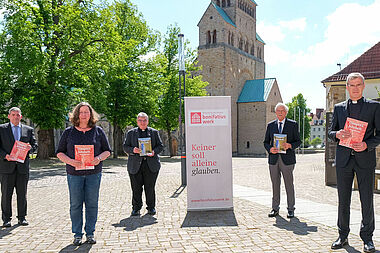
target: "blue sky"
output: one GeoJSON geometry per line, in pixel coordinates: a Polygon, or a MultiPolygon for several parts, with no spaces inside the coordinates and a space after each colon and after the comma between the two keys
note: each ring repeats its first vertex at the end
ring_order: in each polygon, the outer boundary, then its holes
{"type": "MultiPolygon", "coordinates": [[[[303,94],[307,101],[308,107],[314,111],[317,108],[325,108],[325,89],[320,81],[340,70],[336,63],[341,63],[343,68],[375,44],[380,41],[380,0],[297,0],[255,0],[258,5],[257,10],[257,31],[266,44],[264,54],[266,65],[266,77],[273,77],[277,79],[284,102],[290,102],[292,97],[299,93],[303,94]]],[[[209,0],[132,0],[151,28],[165,34],[168,26],[176,22],[194,50],[198,47],[198,29],[197,24],[211,1],[209,0]]]]}

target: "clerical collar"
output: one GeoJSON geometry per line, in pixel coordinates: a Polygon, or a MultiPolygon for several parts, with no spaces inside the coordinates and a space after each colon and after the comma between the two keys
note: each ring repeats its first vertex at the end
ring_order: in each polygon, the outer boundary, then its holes
{"type": "Polygon", "coordinates": [[[360,105],[363,101],[363,97],[359,98],[361,99],[355,101],[350,99],[349,100],[351,104],[356,104],[360,103],[360,105]]]}

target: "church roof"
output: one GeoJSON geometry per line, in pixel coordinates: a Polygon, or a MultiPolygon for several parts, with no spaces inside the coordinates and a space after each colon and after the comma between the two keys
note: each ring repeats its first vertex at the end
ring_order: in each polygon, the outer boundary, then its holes
{"type": "Polygon", "coordinates": [[[275,78],[264,78],[266,79],[262,79],[248,80],[246,81],[238,99],[237,103],[259,102],[263,102],[267,101],[267,99],[272,88],[276,80],[275,78]]]}
{"type": "Polygon", "coordinates": [[[265,46],[265,43],[257,33],[256,34],[256,40],[257,40],[264,44],[265,46]]]}
{"type": "MultiPolygon", "coordinates": [[[[234,26],[234,27],[238,27],[236,25],[231,19],[225,11],[213,2],[210,3],[215,7],[215,8],[224,20],[228,23],[234,26]]],[[[261,43],[265,44],[265,43],[257,33],[256,34],[256,40],[260,41],[261,43]]],[[[257,5],[255,1],[251,0],[253,2],[257,5]]]]}
{"type": "Polygon", "coordinates": [[[212,4],[223,18],[226,22],[236,27],[236,25],[230,18],[224,10],[218,6],[213,2],[212,3],[212,4]]]}
{"type": "Polygon", "coordinates": [[[253,0],[250,1],[252,2],[256,5],[258,4],[253,0]]]}
{"type": "Polygon", "coordinates": [[[330,82],[334,82],[345,81],[348,75],[353,72],[359,72],[363,75],[365,79],[375,79],[380,78],[380,42],[379,42],[368,50],[355,60],[340,71],[333,75],[323,80],[322,79],[322,83],[330,82]]]}

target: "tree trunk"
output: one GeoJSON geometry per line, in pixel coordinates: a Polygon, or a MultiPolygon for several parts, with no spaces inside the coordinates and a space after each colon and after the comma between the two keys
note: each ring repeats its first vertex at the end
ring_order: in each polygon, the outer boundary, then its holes
{"type": "Polygon", "coordinates": [[[119,155],[123,155],[125,154],[123,150],[123,131],[120,127],[119,125],[115,124],[113,130],[114,151],[114,153],[113,157],[117,159],[119,155]]]}
{"type": "Polygon", "coordinates": [[[49,145],[49,157],[53,157],[57,156],[55,154],[55,144],[54,133],[54,129],[49,129],[49,140],[50,138],[49,145]]]}
{"type": "Polygon", "coordinates": [[[166,127],[167,125],[166,129],[168,138],[169,146],[169,153],[170,157],[173,157],[176,153],[177,152],[173,150],[172,139],[172,137],[170,129],[171,129],[169,121],[166,121],[166,127]]]}
{"type": "Polygon", "coordinates": [[[51,145],[50,130],[42,129],[41,128],[38,132],[38,145],[37,158],[42,159],[48,159],[49,157],[50,152],[49,148],[51,145]]]}

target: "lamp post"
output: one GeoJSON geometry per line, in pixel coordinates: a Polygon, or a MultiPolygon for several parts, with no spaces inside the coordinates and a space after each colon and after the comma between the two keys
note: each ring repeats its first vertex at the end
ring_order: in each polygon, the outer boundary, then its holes
{"type": "Polygon", "coordinates": [[[179,133],[180,147],[181,169],[181,180],[182,186],[186,186],[187,184],[186,171],[186,147],[185,140],[184,135],[185,137],[185,132],[183,132],[182,125],[182,103],[183,99],[186,94],[185,83],[185,73],[184,40],[184,35],[179,33],[178,38],[178,48],[179,70],[179,133]],[[183,88],[184,92],[183,97],[181,93],[182,79],[183,81],[183,88]]]}

